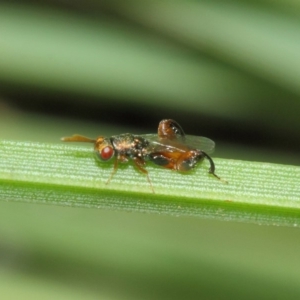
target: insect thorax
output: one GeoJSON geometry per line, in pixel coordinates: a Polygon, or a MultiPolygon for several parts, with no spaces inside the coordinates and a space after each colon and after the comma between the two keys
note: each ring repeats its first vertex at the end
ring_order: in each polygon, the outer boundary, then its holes
{"type": "Polygon", "coordinates": [[[149,142],[145,139],[143,137],[134,135],[129,133],[125,133],[127,134],[124,134],[113,136],[110,139],[113,146],[118,155],[127,157],[128,158],[138,157],[142,158],[146,155],[149,142]]]}

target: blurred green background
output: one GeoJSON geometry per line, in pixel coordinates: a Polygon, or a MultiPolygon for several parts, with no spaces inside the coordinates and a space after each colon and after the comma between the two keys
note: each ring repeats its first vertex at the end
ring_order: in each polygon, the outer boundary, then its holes
{"type": "MultiPolygon", "coordinates": [[[[90,136],[118,134],[126,132],[141,133],[156,132],[158,122],[164,118],[172,118],[178,121],[188,134],[207,136],[217,142],[215,157],[252,160],[299,165],[300,97],[300,3],[292,0],[220,1],[57,1],[0,1],[0,139],[24,140],[56,143],[63,136],[79,133],[90,136]]],[[[0,299],[298,299],[300,295],[300,229],[271,227],[180,217],[175,217],[13,203],[2,201],[0,205],[0,299]]]]}

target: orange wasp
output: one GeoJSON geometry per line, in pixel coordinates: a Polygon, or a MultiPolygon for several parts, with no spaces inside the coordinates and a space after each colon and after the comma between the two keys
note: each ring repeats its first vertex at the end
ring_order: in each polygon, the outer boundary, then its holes
{"type": "Polygon", "coordinates": [[[107,182],[109,182],[117,170],[119,162],[124,163],[131,159],[139,171],[146,175],[153,192],[154,192],[147,170],[144,168],[148,160],[155,164],[163,167],[181,172],[185,172],[192,169],[206,157],[210,164],[209,173],[220,179],[215,173],[215,166],[213,161],[207,153],[211,153],[214,149],[215,143],[208,138],[195,136],[185,134],[181,126],[175,121],[171,119],[164,119],[159,124],[157,134],[152,134],[136,135],[128,133],[113,136],[109,138],[100,136],[95,139],[91,139],[80,135],[74,135],[71,137],[64,137],[61,141],[70,142],[89,142],[94,143],[94,150],[98,158],[103,161],[107,161],[114,157],[114,167],[111,175],[107,182]]]}

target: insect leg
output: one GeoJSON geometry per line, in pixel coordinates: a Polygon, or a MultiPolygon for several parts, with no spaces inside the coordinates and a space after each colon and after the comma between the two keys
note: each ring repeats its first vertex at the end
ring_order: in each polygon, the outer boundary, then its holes
{"type": "Polygon", "coordinates": [[[118,168],[118,159],[116,158],[114,162],[114,167],[112,171],[110,176],[107,181],[106,184],[110,184],[109,183],[113,177],[116,172],[118,168]]]}
{"type": "Polygon", "coordinates": [[[172,159],[172,158],[166,156],[166,154],[159,152],[149,153],[149,160],[155,164],[161,166],[165,168],[172,169],[176,169],[175,162],[176,164],[176,159],[172,159]]]}
{"type": "Polygon", "coordinates": [[[203,157],[207,158],[210,163],[210,166],[209,173],[216,177],[218,179],[224,182],[224,183],[228,183],[227,181],[222,179],[217,175],[215,173],[215,166],[213,161],[209,155],[202,151],[200,152],[205,156],[203,157]]]}
{"type": "Polygon", "coordinates": [[[218,179],[226,183],[228,182],[224,180],[219,177],[215,172],[215,165],[212,159],[209,155],[202,151],[198,150],[192,150],[190,151],[185,153],[180,157],[176,163],[176,169],[179,171],[188,171],[192,169],[197,163],[201,162],[204,158],[208,159],[209,163],[210,163],[209,173],[216,177],[218,179]]]}
{"type": "Polygon", "coordinates": [[[149,177],[148,172],[144,167],[145,165],[145,161],[137,157],[134,157],[133,160],[135,164],[135,165],[138,169],[140,171],[147,176],[147,179],[150,185],[152,192],[155,193],[151,182],[149,177]]]}
{"type": "Polygon", "coordinates": [[[176,164],[175,169],[182,172],[188,171],[194,168],[196,164],[204,159],[204,156],[199,151],[195,150],[191,150],[181,154],[181,155],[176,162],[176,164]]]}
{"type": "Polygon", "coordinates": [[[166,120],[162,120],[159,124],[158,131],[158,136],[161,138],[166,138],[170,139],[179,138],[177,137],[184,139],[185,134],[181,126],[175,121],[171,119],[164,119],[166,120]]]}

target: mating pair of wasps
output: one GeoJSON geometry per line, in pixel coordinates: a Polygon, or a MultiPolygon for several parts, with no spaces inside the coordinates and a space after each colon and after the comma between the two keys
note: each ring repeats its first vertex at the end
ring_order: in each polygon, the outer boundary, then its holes
{"type": "Polygon", "coordinates": [[[181,172],[186,172],[192,169],[206,157],[210,164],[209,173],[221,180],[215,173],[215,165],[208,153],[213,152],[215,145],[213,141],[207,138],[189,135],[186,136],[181,126],[175,121],[171,119],[164,119],[159,124],[157,134],[152,134],[136,135],[128,133],[113,136],[109,138],[100,136],[95,139],[91,139],[80,135],[74,135],[71,137],[64,137],[61,141],[70,142],[89,142],[94,144],[94,150],[98,158],[102,161],[108,161],[114,157],[114,167],[111,175],[107,182],[108,184],[118,169],[118,163],[125,163],[132,161],[137,168],[141,173],[145,174],[153,192],[154,192],[147,170],[145,168],[147,160],[155,164],[169,169],[181,172]]]}

